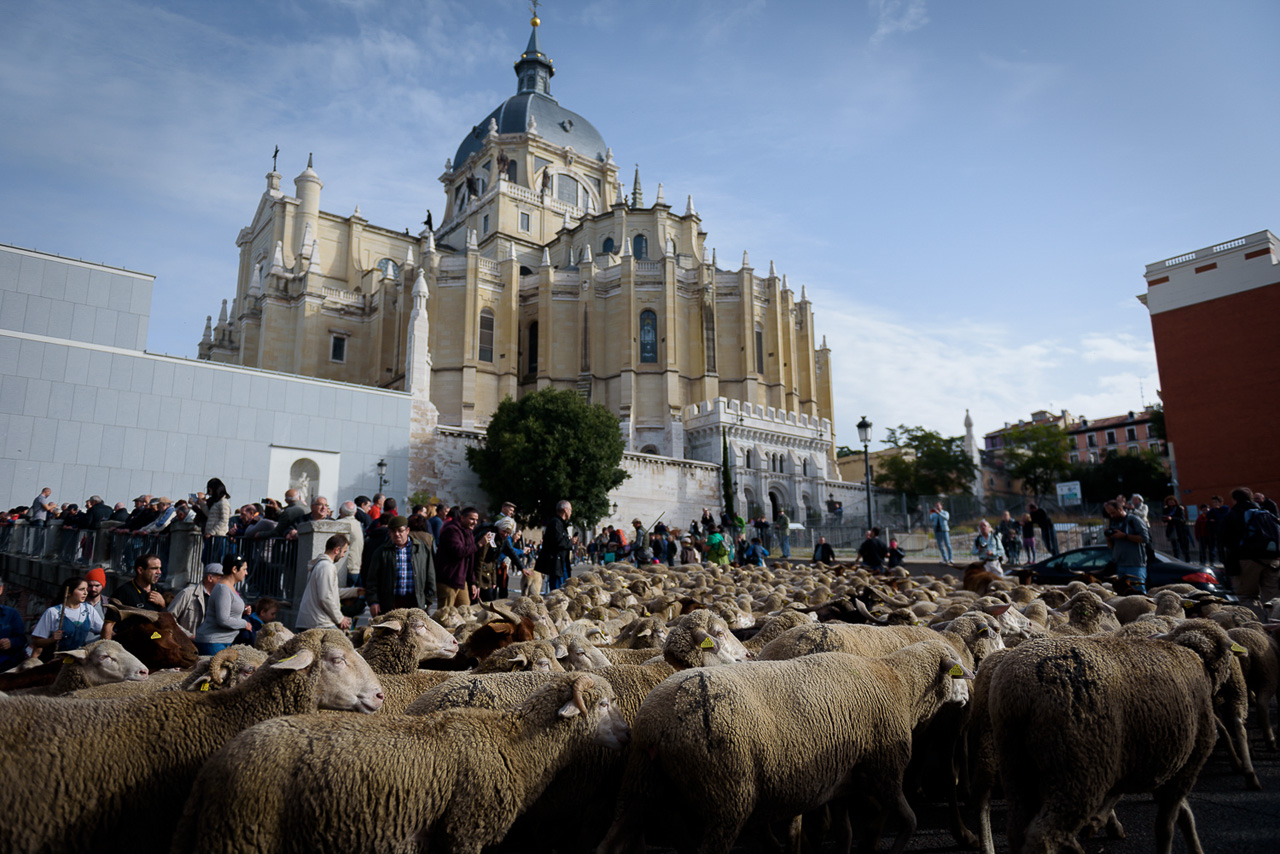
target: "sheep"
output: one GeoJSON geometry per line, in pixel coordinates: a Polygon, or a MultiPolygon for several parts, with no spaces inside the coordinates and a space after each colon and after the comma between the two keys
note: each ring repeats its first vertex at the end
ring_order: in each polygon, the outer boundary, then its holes
{"type": "Polygon", "coordinates": [[[518,642],[494,651],[476,666],[474,673],[497,673],[539,670],[549,672],[564,672],[566,668],[560,662],[560,651],[555,643],[545,640],[531,640],[518,642]]]}
{"type": "Polygon", "coordinates": [[[663,648],[663,659],[677,670],[731,663],[745,660],[752,655],[731,633],[725,621],[720,617],[705,609],[696,609],[681,617],[671,629],[663,648]]]}
{"type": "Polygon", "coordinates": [[[1153,791],[1157,802],[1156,851],[1170,853],[1174,821],[1179,822],[1189,851],[1201,851],[1187,797],[1215,742],[1213,697],[1231,675],[1232,640],[1211,624],[1196,626],[1170,640],[1133,640],[1102,636],[1030,640],[1001,655],[992,671],[985,700],[991,737],[1009,805],[1009,844],[1013,851],[1079,850],[1074,838],[1086,823],[1110,812],[1123,793],[1153,791]]]}
{"type": "Polygon", "coordinates": [[[383,689],[385,700],[375,714],[379,716],[403,714],[409,706],[425,693],[458,674],[451,671],[425,670],[417,670],[411,673],[378,674],[378,679],[383,689]]]}
{"type": "Polygon", "coordinates": [[[149,679],[149,671],[139,659],[124,649],[122,645],[112,640],[99,640],[77,649],[62,651],[57,653],[61,660],[61,667],[52,685],[16,691],[15,695],[55,697],[66,695],[78,690],[122,682],[137,683],[149,679]]]}
{"type": "Polygon", "coordinates": [[[274,621],[265,624],[257,631],[254,642],[254,647],[270,655],[279,650],[288,640],[294,636],[293,632],[278,621],[274,621]]]}
{"type": "MultiPolygon", "coordinates": [[[[965,703],[969,694],[962,677],[972,677],[945,643],[930,639],[877,659],[832,652],[738,667],[701,668],[675,674],[650,691],[638,714],[616,819],[600,849],[607,854],[645,851],[645,834],[656,817],[675,822],[670,828],[708,854],[727,854],[749,817],[789,820],[832,799],[854,778],[886,801],[905,823],[894,850],[900,852],[915,829],[915,816],[902,793],[902,775],[910,756],[912,731],[947,703],[965,703]]],[[[868,837],[878,837],[883,819],[870,823],[868,837]]]]}
{"type": "Polygon", "coordinates": [[[1268,750],[1276,751],[1277,743],[1271,724],[1270,707],[1280,681],[1280,650],[1274,638],[1262,631],[1250,628],[1233,628],[1226,631],[1232,640],[1246,648],[1249,654],[1239,660],[1249,692],[1253,697],[1256,721],[1268,750]]]}
{"type": "Polygon", "coordinates": [[[452,709],[427,717],[387,717],[360,721],[320,716],[292,717],[264,723],[243,733],[209,760],[191,789],[174,848],[199,854],[268,849],[284,853],[322,850],[387,852],[426,848],[442,852],[475,852],[502,839],[521,812],[540,795],[558,771],[598,743],[618,750],[629,740],[628,726],[613,706],[609,683],[587,674],[561,674],[539,689],[517,710],[452,709]],[[227,822],[221,803],[232,804],[246,791],[256,794],[253,820],[227,822]],[[368,808],[335,811],[334,803],[365,804],[368,808]],[[340,758],[344,773],[333,774],[334,758],[340,758]]]}
{"type": "Polygon", "coordinates": [[[451,634],[419,608],[391,610],[375,620],[371,637],[359,650],[376,674],[403,674],[415,672],[421,662],[436,658],[452,658],[458,651],[458,642],[451,634]]]}
{"type": "Polygon", "coordinates": [[[223,690],[241,683],[255,672],[268,659],[268,652],[246,645],[232,645],[199,662],[194,670],[180,683],[179,690],[193,690],[208,691],[223,690]]]}
{"type": "Polygon", "coordinates": [[[199,657],[193,641],[178,624],[174,615],[168,612],[128,608],[111,603],[106,606],[106,621],[114,622],[112,638],[140,660],[152,672],[172,668],[188,668],[194,666],[199,657]]]}
{"type": "Polygon", "coordinates": [[[130,681],[110,683],[77,690],[64,696],[70,699],[85,700],[101,700],[139,697],[163,691],[179,690],[183,682],[199,669],[201,662],[197,662],[197,670],[169,670],[151,673],[145,681],[130,681]]]}
{"type": "Polygon", "coordinates": [[[788,608],[766,619],[752,636],[744,641],[744,646],[753,653],[758,652],[769,642],[790,628],[810,624],[817,619],[814,615],[794,609],[788,608]]]}
{"type": "Polygon", "coordinates": [[[598,651],[613,665],[642,665],[653,659],[662,660],[662,649],[643,648],[635,649],[611,647],[598,647],[598,651]]]}
{"type": "Polygon", "coordinates": [[[6,816],[6,852],[77,852],[98,850],[104,841],[127,841],[130,852],[166,850],[181,804],[203,761],[243,729],[268,718],[314,711],[319,707],[370,712],[381,706],[382,696],[376,677],[339,630],[313,630],[294,637],[249,679],[234,688],[216,692],[172,691],[113,701],[30,698],[10,698],[0,721],[0,807],[6,816]],[[48,799],[39,810],[29,809],[30,775],[35,771],[57,784],[58,797],[48,799]],[[111,745],[104,750],[80,750],[78,744],[111,745]],[[68,733],[75,733],[77,742],[67,742],[68,733]]]}
{"type": "MultiPolygon", "coordinates": [[[[598,648],[584,637],[571,637],[564,641],[563,665],[565,670],[592,670],[612,666],[612,661],[598,648]]],[[[657,655],[659,650],[648,649],[644,651],[657,655]]]]}
{"type": "Polygon", "coordinates": [[[1075,595],[1061,607],[1069,614],[1067,623],[1054,629],[1053,633],[1059,635],[1089,635],[1118,630],[1119,626],[1111,616],[1116,610],[1091,591],[1087,590],[1075,595]]]}

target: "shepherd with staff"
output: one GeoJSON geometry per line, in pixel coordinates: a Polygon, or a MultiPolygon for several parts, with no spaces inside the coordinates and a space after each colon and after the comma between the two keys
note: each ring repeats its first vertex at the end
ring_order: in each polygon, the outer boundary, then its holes
{"type": "Polygon", "coordinates": [[[59,591],[59,604],[52,605],[40,617],[31,633],[31,645],[42,652],[48,648],[59,652],[81,648],[87,643],[91,635],[101,633],[104,619],[96,610],[86,604],[88,593],[88,582],[84,577],[76,576],[63,581],[59,591]]]}

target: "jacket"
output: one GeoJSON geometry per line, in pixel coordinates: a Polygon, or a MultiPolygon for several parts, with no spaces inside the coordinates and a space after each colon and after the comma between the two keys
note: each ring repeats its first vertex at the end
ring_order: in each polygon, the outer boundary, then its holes
{"type": "Polygon", "coordinates": [[[566,566],[572,551],[572,541],[568,533],[567,523],[557,515],[551,515],[544,528],[542,544],[535,567],[536,571],[549,576],[558,576],[566,574],[566,566]]]}
{"type": "Polygon", "coordinates": [[[209,593],[205,589],[202,583],[196,583],[185,588],[176,595],[167,609],[175,618],[179,625],[189,636],[193,636],[203,621],[209,593]]]}
{"type": "MultiPolygon", "coordinates": [[[[366,599],[370,604],[377,603],[384,612],[394,609],[394,601],[396,585],[396,547],[389,539],[370,555],[367,567],[362,579],[366,592],[366,599]]],[[[411,538],[407,543],[411,550],[410,559],[414,575],[414,594],[419,608],[426,609],[436,599],[436,589],[433,559],[429,549],[421,543],[411,538]]]]}
{"type": "Polygon", "coordinates": [[[312,561],[309,567],[308,581],[300,603],[296,623],[300,630],[315,628],[337,628],[345,616],[341,612],[341,598],[355,593],[356,588],[338,588],[338,569],[327,554],[321,554],[312,561]]]}
{"type": "Polygon", "coordinates": [[[465,589],[469,585],[477,585],[477,574],[476,559],[477,547],[474,532],[466,527],[457,519],[451,519],[443,525],[436,543],[435,567],[436,577],[439,583],[458,589],[465,589]]]}

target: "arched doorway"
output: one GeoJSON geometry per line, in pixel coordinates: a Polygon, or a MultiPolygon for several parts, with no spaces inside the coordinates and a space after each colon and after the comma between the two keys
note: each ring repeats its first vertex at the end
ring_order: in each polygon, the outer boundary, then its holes
{"type": "Polygon", "coordinates": [[[776,521],[777,520],[782,509],[782,502],[781,498],[777,492],[770,490],[769,497],[771,508],[771,519],[776,521]]]}

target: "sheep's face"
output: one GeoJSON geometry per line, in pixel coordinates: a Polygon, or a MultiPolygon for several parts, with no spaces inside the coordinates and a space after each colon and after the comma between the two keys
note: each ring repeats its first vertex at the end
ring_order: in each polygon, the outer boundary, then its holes
{"type": "Polygon", "coordinates": [[[733,663],[746,660],[751,655],[743,644],[730,632],[724,620],[716,619],[711,621],[706,629],[695,629],[692,633],[692,637],[701,656],[701,666],[711,666],[733,663]]]}
{"type": "MultiPolygon", "coordinates": [[[[573,682],[569,699],[560,708],[557,714],[560,720],[571,720],[583,716],[594,725],[593,742],[612,750],[620,750],[630,742],[630,729],[624,717],[614,704],[613,691],[603,679],[581,676],[573,682]]],[[[563,686],[555,686],[555,690],[563,690],[563,686]]]]}
{"type": "Polygon", "coordinates": [[[369,665],[354,649],[346,638],[338,630],[311,630],[325,632],[318,654],[306,645],[266,666],[274,670],[297,670],[318,669],[316,692],[319,708],[370,713],[377,711],[383,704],[385,697],[376,676],[369,665]]]}
{"type": "Polygon", "coordinates": [[[148,679],[149,671],[137,657],[127,651],[117,642],[109,640],[101,640],[85,647],[60,654],[66,658],[77,661],[89,686],[94,686],[125,681],[142,681],[148,679]]]}
{"type": "Polygon", "coordinates": [[[419,652],[419,661],[440,658],[453,658],[459,648],[458,642],[451,632],[442,625],[419,611],[408,618],[406,628],[419,652]]]}
{"type": "Polygon", "coordinates": [[[610,666],[609,660],[592,644],[580,638],[574,638],[566,646],[566,652],[564,664],[566,670],[590,670],[610,666]]]}

